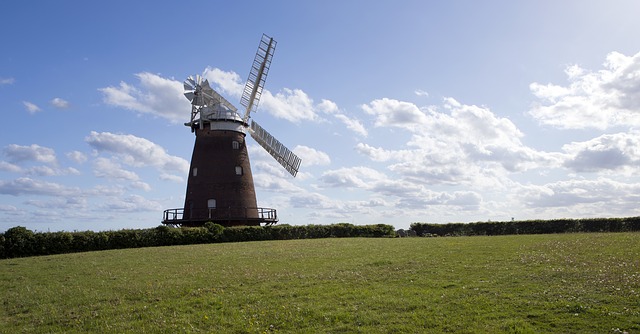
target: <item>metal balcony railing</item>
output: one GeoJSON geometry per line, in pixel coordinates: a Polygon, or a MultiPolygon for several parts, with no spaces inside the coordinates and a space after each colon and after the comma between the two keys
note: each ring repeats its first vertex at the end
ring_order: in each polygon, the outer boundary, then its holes
{"type": "Polygon", "coordinates": [[[163,224],[180,225],[190,222],[203,222],[210,221],[214,222],[221,221],[229,222],[234,221],[244,221],[263,222],[268,224],[272,224],[278,221],[276,210],[271,208],[263,208],[259,207],[255,208],[243,207],[229,207],[225,208],[214,208],[195,210],[191,210],[191,217],[184,217],[184,208],[168,209],[163,212],[163,224]]]}

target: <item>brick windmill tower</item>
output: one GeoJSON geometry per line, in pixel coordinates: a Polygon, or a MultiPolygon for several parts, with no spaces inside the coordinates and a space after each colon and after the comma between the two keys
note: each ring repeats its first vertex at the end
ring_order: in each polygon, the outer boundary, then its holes
{"type": "Polygon", "coordinates": [[[237,108],[209,86],[208,81],[199,76],[187,78],[184,82],[185,96],[192,104],[191,117],[189,122],[185,123],[196,136],[191,161],[184,206],[183,208],[165,210],[162,223],[181,226],[200,226],[209,221],[226,226],[271,224],[278,223],[276,209],[258,207],[246,142],[247,132],[295,178],[302,160],[283,145],[253,120],[249,123],[250,114],[256,111],[276,45],[276,40],[263,34],[241,98],[241,105],[245,108],[244,115],[240,115],[237,108]]]}

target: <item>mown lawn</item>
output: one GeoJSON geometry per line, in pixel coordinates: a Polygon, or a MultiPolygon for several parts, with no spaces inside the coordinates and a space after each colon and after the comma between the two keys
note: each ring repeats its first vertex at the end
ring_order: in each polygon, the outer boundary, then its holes
{"type": "Polygon", "coordinates": [[[295,333],[418,333],[422,332],[491,333],[603,333],[640,332],[640,233],[546,235],[483,237],[375,239],[328,239],[252,242],[119,250],[4,260],[0,260],[0,330],[4,333],[84,333],[89,332],[174,333],[219,332],[242,333],[286,332],[295,333]]]}

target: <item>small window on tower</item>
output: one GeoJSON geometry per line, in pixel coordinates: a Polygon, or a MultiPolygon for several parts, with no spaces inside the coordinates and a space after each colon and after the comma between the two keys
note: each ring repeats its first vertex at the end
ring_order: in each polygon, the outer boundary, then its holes
{"type": "Polygon", "coordinates": [[[236,175],[243,175],[243,170],[241,166],[236,166],[235,169],[236,175]]]}
{"type": "Polygon", "coordinates": [[[197,168],[193,168],[192,171],[192,176],[195,176],[193,177],[197,176],[197,172],[198,172],[197,168]]]}
{"type": "Polygon", "coordinates": [[[237,150],[238,149],[240,148],[240,143],[237,141],[233,141],[232,144],[232,148],[237,150]]]}

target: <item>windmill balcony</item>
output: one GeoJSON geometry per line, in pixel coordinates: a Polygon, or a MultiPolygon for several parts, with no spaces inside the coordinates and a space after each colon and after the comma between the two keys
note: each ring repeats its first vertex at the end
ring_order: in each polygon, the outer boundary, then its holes
{"type": "Polygon", "coordinates": [[[231,226],[250,225],[257,226],[262,223],[266,225],[271,225],[278,222],[277,213],[275,209],[269,208],[229,207],[225,208],[211,208],[198,211],[193,209],[190,216],[198,218],[192,218],[184,217],[184,208],[168,209],[164,211],[162,223],[168,225],[191,227],[202,226],[207,222],[213,222],[226,227],[231,226]]]}

